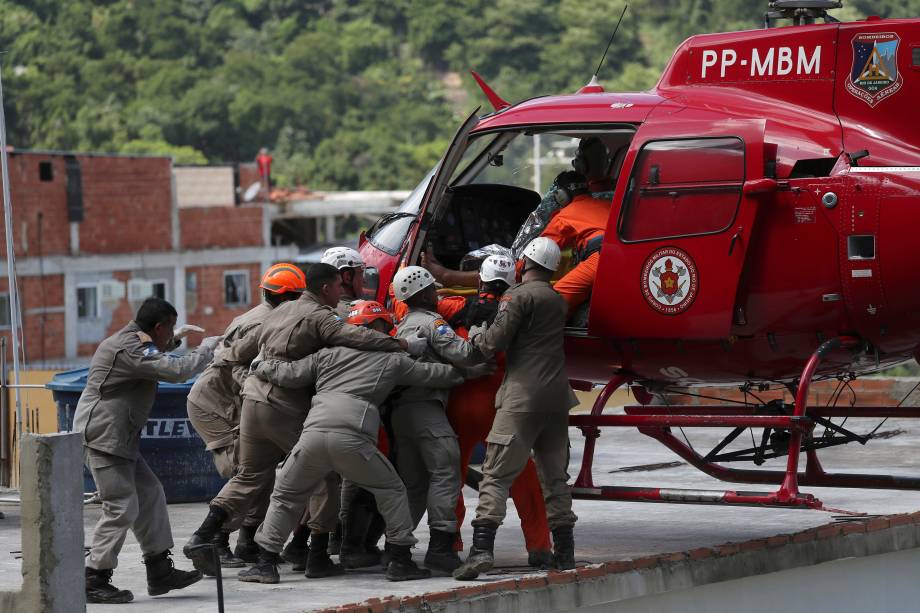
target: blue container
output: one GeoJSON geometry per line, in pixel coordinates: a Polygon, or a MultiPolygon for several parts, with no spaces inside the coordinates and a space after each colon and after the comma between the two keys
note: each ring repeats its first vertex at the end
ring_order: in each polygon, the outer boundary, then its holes
{"type": "MultiPolygon", "coordinates": [[[[171,503],[207,501],[214,497],[225,482],[217,472],[210,453],[206,451],[204,443],[195,431],[187,415],[186,400],[194,379],[181,384],[160,383],[151,413],[141,436],[140,449],[141,454],[163,485],[167,501],[171,503]]],[[[57,406],[59,431],[71,431],[73,423],[74,414],[78,401],[87,381],[88,368],[58,373],[46,387],[52,391],[57,406]]],[[[96,488],[89,470],[84,467],[84,488],[86,492],[95,492],[96,488]]]]}

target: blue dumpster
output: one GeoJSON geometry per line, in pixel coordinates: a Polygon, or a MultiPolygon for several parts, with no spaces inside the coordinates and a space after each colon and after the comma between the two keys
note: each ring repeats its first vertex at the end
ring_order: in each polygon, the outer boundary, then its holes
{"type": "MultiPolygon", "coordinates": [[[[225,482],[217,473],[210,453],[206,451],[204,443],[194,430],[187,416],[186,400],[194,379],[181,384],[160,383],[154,404],[145,428],[141,433],[140,451],[147,463],[160,480],[164,488],[167,501],[171,503],[204,501],[212,499],[225,482]]],[[[58,424],[60,432],[72,430],[74,414],[80,396],[86,384],[88,368],[58,373],[46,387],[52,391],[57,406],[58,424]]],[[[96,488],[89,471],[84,466],[84,490],[92,493],[96,488]]]]}

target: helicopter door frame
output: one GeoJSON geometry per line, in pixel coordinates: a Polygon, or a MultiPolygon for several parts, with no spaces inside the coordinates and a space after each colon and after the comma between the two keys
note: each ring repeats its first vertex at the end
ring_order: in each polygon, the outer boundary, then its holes
{"type": "Polygon", "coordinates": [[[417,260],[432,218],[431,211],[432,203],[437,203],[443,198],[447,190],[448,184],[463,156],[466,150],[471,132],[481,119],[478,115],[481,107],[477,107],[460,126],[454,136],[439,165],[438,170],[430,184],[419,208],[418,218],[419,222],[407,236],[400,267],[417,260]]]}
{"type": "Polygon", "coordinates": [[[690,340],[729,338],[737,292],[757,214],[759,193],[775,188],[775,181],[764,178],[764,120],[675,121],[671,119],[642,125],[631,142],[619,176],[601,254],[589,315],[589,334],[615,339],[656,338],[690,340]]]}

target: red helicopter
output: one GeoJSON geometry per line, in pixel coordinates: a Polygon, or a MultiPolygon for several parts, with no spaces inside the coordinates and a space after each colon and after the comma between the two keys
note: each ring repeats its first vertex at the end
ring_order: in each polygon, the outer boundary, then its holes
{"type": "Polygon", "coordinates": [[[920,408],[872,406],[807,406],[811,381],[837,378],[840,383],[920,356],[920,267],[915,260],[920,196],[920,124],[914,115],[920,95],[920,19],[879,19],[842,23],[827,15],[840,1],[770,1],[764,29],[694,36],[679,46],[654,89],[640,93],[608,93],[594,80],[573,95],[545,96],[510,105],[473,73],[495,110],[479,118],[475,111],[460,128],[442,159],[397,211],[380,218],[361,238],[367,295],[386,301],[390,279],[399,266],[418,263],[424,248],[455,269],[469,252],[490,244],[509,246],[555,174],[569,165],[565,149],[587,137],[601,138],[610,154],[611,207],[586,326],[567,328],[567,363],[573,387],[584,390],[604,386],[590,414],[570,417],[586,438],[582,466],[573,488],[575,498],[823,508],[819,499],[799,491],[799,485],[865,488],[920,489],[920,478],[824,472],[816,454],[820,449],[870,439],[833,420],[854,417],[920,417],[920,408]],[[779,485],[773,492],[713,491],[594,486],[592,475],[594,445],[602,427],[635,427],[710,476],[729,482],[779,485]],[[748,398],[780,385],[795,401],[744,402],[686,406],[653,403],[660,393],[686,393],[701,384],[734,385],[748,398]],[[728,427],[731,433],[704,455],[677,438],[671,428],[728,427]],[[630,384],[640,405],[625,407],[625,414],[602,414],[611,393],[630,384]],[[736,469],[725,463],[786,457],[786,470],[736,469]],[[747,429],[762,430],[761,442],[743,450],[725,450],[747,429]]]}

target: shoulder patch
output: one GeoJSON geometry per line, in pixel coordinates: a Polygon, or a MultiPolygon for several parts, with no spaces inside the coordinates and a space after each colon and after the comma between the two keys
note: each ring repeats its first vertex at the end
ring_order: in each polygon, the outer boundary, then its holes
{"type": "Polygon", "coordinates": [[[440,336],[452,336],[455,334],[454,331],[448,324],[445,323],[436,327],[436,333],[440,336]]]}
{"type": "Polygon", "coordinates": [[[142,353],[144,357],[150,357],[156,355],[160,353],[156,346],[151,342],[146,342],[142,347],[142,353]]]}
{"type": "Polygon", "coordinates": [[[439,318],[433,321],[433,325],[436,327],[441,327],[447,325],[447,322],[443,319],[439,318]]]}

